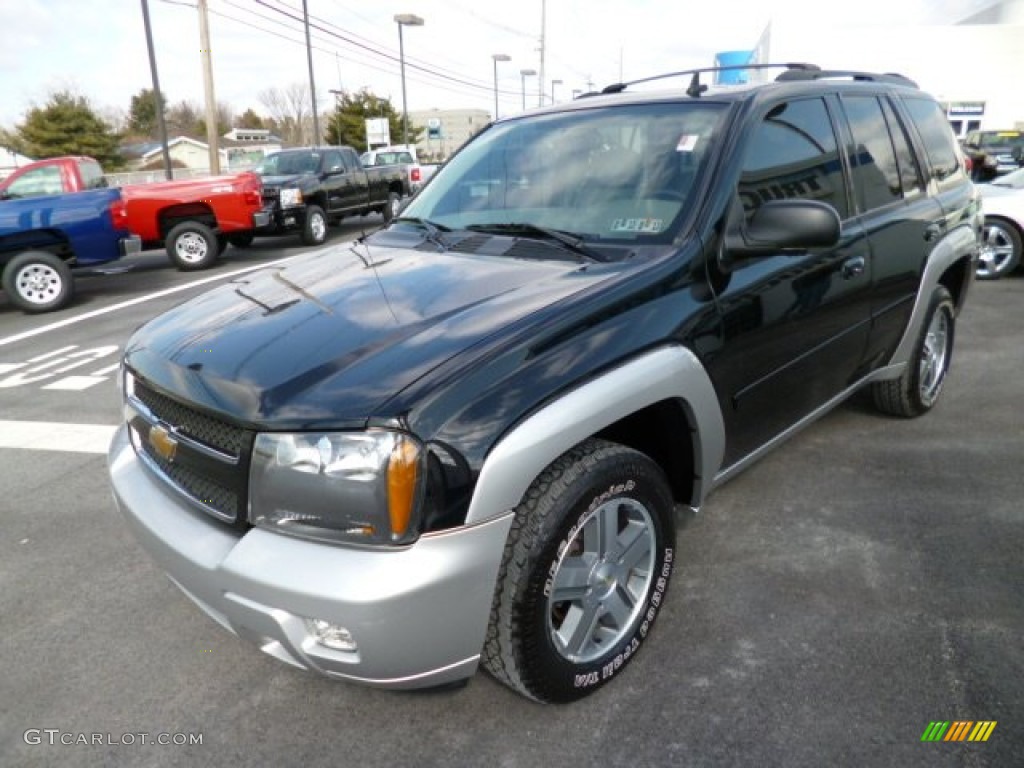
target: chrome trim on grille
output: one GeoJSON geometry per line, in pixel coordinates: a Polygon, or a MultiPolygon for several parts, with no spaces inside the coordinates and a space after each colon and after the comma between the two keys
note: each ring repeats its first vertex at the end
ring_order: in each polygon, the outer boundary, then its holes
{"type": "MultiPolygon", "coordinates": [[[[153,426],[163,426],[173,435],[175,439],[196,451],[216,460],[236,466],[239,462],[239,456],[229,454],[218,450],[192,438],[180,430],[178,426],[169,423],[156,416],[148,406],[134,396],[129,396],[124,407],[132,409],[145,420],[153,426]]],[[[130,421],[127,412],[125,421],[130,421]]]]}

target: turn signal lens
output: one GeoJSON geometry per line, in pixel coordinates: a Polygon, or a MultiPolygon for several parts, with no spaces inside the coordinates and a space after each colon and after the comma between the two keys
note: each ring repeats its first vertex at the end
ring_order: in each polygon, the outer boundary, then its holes
{"type": "Polygon", "coordinates": [[[408,530],[415,505],[419,482],[419,448],[410,440],[401,438],[393,448],[388,466],[387,482],[388,486],[388,503],[392,537],[397,540],[402,538],[408,530]]]}

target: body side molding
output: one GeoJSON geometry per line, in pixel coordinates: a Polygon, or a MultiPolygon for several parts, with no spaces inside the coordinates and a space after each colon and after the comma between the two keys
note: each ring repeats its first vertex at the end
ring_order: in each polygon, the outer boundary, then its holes
{"type": "Polygon", "coordinates": [[[497,443],[483,464],[466,518],[467,525],[481,522],[505,513],[517,506],[531,483],[549,463],[578,443],[622,418],[660,401],[678,399],[684,405],[693,437],[696,475],[691,505],[696,507],[710,490],[712,481],[722,462],[725,442],[724,422],[715,390],[702,364],[690,350],[672,345],[649,352],[607,372],[549,403],[514,428],[497,443]]]}

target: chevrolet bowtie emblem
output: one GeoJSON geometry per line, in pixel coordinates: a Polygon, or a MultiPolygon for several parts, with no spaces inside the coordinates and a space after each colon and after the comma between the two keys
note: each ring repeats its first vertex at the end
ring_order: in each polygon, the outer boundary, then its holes
{"type": "Polygon", "coordinates": [[[172,436],[168,429],[158,425],[150,427],[148,437],[148,441],[155,453],[168,462],[173,462],[179,442],[172,436]]]}

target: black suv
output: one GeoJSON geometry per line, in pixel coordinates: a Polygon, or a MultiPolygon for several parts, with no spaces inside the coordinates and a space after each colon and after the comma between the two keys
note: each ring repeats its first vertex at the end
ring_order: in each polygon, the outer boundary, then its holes
{"type": "Polygon", "coordinates": [[[132,336],[122,360],[127,419],[111,447],[109,467],[117,503],[137,537],[188,595],[222,625],[284,661],[333,677],[395,689],[465,681],[480,664],[514,690],[540,701],[577,700],[618,675],[643,644],[660,610],[674,566],[676,507],[699,509],[712,489],[859,389],[870,388],[881,411],[908,418],[935,406],[950,365],[956,318],[971,285],[982,224],[980,206],[942,108],[903,76],[821,71],[811,65],[787,65],[773,82],[718,89],[700,82],[709,70],[687,72],[680,88],[653,92],[631,83],[495,123],[464,145],[385,230],[236,280],[156,318],[132,336]]]}

